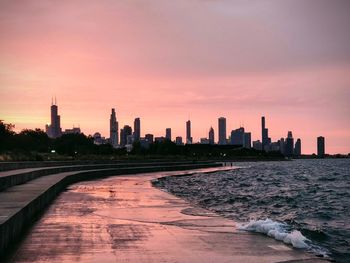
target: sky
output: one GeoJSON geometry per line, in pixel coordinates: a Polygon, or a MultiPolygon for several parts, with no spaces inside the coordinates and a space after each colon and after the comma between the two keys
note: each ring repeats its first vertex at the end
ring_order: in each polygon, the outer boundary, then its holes
{"type": "Polygon", "coordinates": [[[112,107],[116,109],[119,127],[128,124],[132,126],[135,117],[141,117],[141,134],[152,133],[156,136],[164,136],[166,127],[172,128],[172,136],[185,136],[185,123],[189,118],[192,123],[192,134],[195,141],[208,136],[209,127],[213,126],[217,141],[218,117],[227,117],[227,133],[242,126],[252,133],[252,140],[261,139],[260,117],[265,115],[270,137],[274,141],[286,136],[290,129],[295,138],[302,138],[302,153],[316,153],[316,137],[321,135],[326,138],[326,153],[350,153],[350,1],[346,0],[175,0],[139,0],[125,1],[103,0],[50,0],[0,0],[0,119],[15,124],[16,131],[26,128],[44,128],[50,121],[51,98],[56,96],[63,129],[79,126],[86,135],[98,132],[109,138],[109,118],[112,107]]]}

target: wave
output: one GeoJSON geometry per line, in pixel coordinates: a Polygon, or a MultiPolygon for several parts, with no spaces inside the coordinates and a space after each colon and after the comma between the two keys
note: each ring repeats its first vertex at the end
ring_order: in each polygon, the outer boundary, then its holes
{"type": "Polygon", "coordinates": [[[287,224],[279,222],[274,221],[270,219],[266,219],[264,220],[252,220],[248,223],[239,225],[238,229],[248,231],[256,232],[265,234],[277,240],[282,241],[287,244],[289,244],[296,248],[305,249],[311,249],[310,245],[306,243],[311,241],[304,237],[301,232],[297,230],[288,231],[289,228],[287,224]]]}

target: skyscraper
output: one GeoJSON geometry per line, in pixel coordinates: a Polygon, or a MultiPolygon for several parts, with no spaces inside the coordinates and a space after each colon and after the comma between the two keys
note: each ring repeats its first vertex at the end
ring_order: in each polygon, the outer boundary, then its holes
{"type": "Polygon", "coordinates": [[[251,147],[251,133],[249,132],[245,132],[244,135],[243,143],[243,147],[246,148],[250,149],[251,147]]]}
{"type": "Polygon", "coordinates": [[[140,122],[140,118],[135,118],[134,123],[134,141],[139,141],[140,139],[141,131],[140,122]]]}
{"type": "Polygon", "coordinates": [[[127,137],[132,135],[132,129],[129,125],[125,125],[120,131],[120,144],[123,148],[128,142],[128,141],[127,137]]]}
{"type": "Polygon", "coordinates": [[[166,140],[172,141],[171,140],[171,128],[166,128],[166,137],[165,135],[166,140]]]}
{"type": "Polygon", "coordinates": [[[186,144],[192,144],[191,129],[191,122],[189,119],[186,123],[186,144]]]}
{"type": "Polygon", "coordinates": [[[116,119],[116,113],[114,108],[112,108],[112,111],[110,117],[110,144],[115,148],[117,147],[119,143],[118,138],[119,137],[118,132],[118,123],[116,119]]]}
{"type": "Polygon", "coordinates": [[[269,137],[268,136],[268,130],[265,125],[265,118],[263,115],[261,118],[262,137],[262,150],[268,150],[268,145],[269,145],[271,141],[269,137]]]}
{"type": "Polygon", "coordinates": [[[243,146],[244,142],[244,135],[245,131],[243,127],[240,128],[235,130],[232,130],[231,133],[231,144],[237,146],[243,146]]]}
{"type": "Polygon", "coordinates": [[[214,129],[211,127],[209,131],[209,137],[208,135],[209,139],[209,144],[213,145],[215,141],[214,134],[214,129]]]}
{"type": "Polygon", "coordinates": [[[297,156],[301,156],[301,140],[298,138],[295,144],[294,151],[294,155],[297,156]]]}
{"type": "Polygon", "coordinates": [[[62,134],[62,130],[60,124],[60,117],[58,114],[58,108],[56,100],[56,97],[55,99],[55,103],[52,99],[51,112],[51,123],[50,125],[46,125],[46,131],[47,135],[51,138],[56,138],[61,136],[62,134]]]}
{"type": "Polygon", "coordinates": [[[175,141],[176,145],[183,145],[182,137],[181,136],[177,136],[175,141]]]}
{"type": "Polygon", "coordinates": [[[285,155],[289,157],[293,155],[294,153],[294,138],[293,140],[292,132],[290,131],[288,131],[288,133],[287,137],[285,141],[285,155]]]}
{"type": "Polygon", "coordinates": [[[325,153],[325,138],[321,136],[317,137],[317,155],[320,157],[324,157],[325,153]]]}
{"type": "Polygon", "coordinates": [[[226,145],[226,118],[222,117],[221,116],[218,120],[218,136],[219,136],[218,140],[218,144],[221,145],[226,145]]]}
{"type": "Polygon", "coordinates": [[[145,137],[146,141],[150,143],[154,143],[153,142],[154,137],[153,134],[146,134],[145,137]]]}

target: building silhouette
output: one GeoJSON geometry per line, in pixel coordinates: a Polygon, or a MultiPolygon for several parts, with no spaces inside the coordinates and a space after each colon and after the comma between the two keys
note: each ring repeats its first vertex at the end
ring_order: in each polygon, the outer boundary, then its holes
{"type": "Polygon", "coordinates": [[[117,148],[119,143],[119,141],[118,136],[119,138],[118,129],[119,129],[118,124],[116,117],[116,113],[114,108],[112,108],[112,111],[110,117],[110,136],[109,140],[111,145],[115,148],[117,148]]]}
{"type": "Polygon", "coordinates": [[[165,139],[171,141],[172,140],[171,137],[171,128],[166,128],[166,132],[165,139]]]}
{"type": "Polygon", "coordinates": [[[186,123],[186,144],[192,144],[193,140],[192,141],[191,130],[191,122],[189,119],[186,123]]]}
{"type": "Polygon", "coordinates": [[[301,156],[301,139],[298,138],[296,141],[294,149],[294,155],[297,156],[301,156]]]}
{"type": "Polygon", "coordinates": [[[208,138],[209,138],[209,144],[213,145],[215,142],[214,131],[213,127],[210,127],[208,138]]]}
{"type": "Polygon", "coordinates": [[[140,140],[141,132],[141,127],[140,118],[135,118],[134,123],[134,129],[133,140],[137,142],[138,141],[140,140]]]}
{"type": "Polygon", "coordinates": [[[271,140],[268,136],[268,130],[265,125],[265,118],[263,115],[261,118],[262,137],[262,142],[261,140],[262,146],[262,150],[266,151],[270,150],[268,149],[269,147],[270,142],[271,144],[271,140]]]}
{"type": "Polygon", "coordinates": [[[226,140],[226,118],[222,117],[221,116],[218,120],[218,144],[221,145],[226,145],[227,141],[226,140]]]}
{"type": "Polygon", "coordinates": [[[51,121],[50,125],[46,125],[46,131],[47,135],[51,138],[56,138],[61,136],[62,135],[62,131],[60,123],[60,115],[58,115],[58,108],[56,98],[55,99],[55,103],[52,99],[51,110],[51,121]]]}
{"type": "Polygon", "coordinates": [[[129,125],[125,125],[120,131],[120,146],[124,147],[125,146],[128,144],[128,137],[129,139],[129,143],[130,141],[130,137],[132,137],[132,129],[129,125]]]}
{"type": "Polygon", "coordinates": [[[145,136],[145,140],[149,142],[150,144],[153,143],[154,137],[154,135],[152,134],[146,134],[145,136]]]}
{"type": "Polygon", "coordinates": [[[318,138],[317,136],[317,155],[320,157],[324,157],[325,153],[325,138],[323,136],[319,136],[318,138]]]}
{"type": "Polygon", "coordinates": [[[241,127],[239,128],[231,131],[231,145],[239,146],[243,146],[244,142],[244,135],[245,131],[243,127],[241,127]]]}
{"type": "Polygon", "coordinates": [[[176,145],[183,145],[183,141],[181,136],[177,136],[175,140],[176,145]]]}
{"type": "Polygon", "coordinates": [[[285,156],[289,156],[287,157],[293,156],[294,152],[294,140],[292,134],[291,130],[290,132],[289,130],[288,133],[287,137],[285,141],[285,156]]]}
{"type": "Polygon", "coordinates": [[[261,144],[260,140],[256,140],[258,141],[253,141],[253,149],[261,151],[262,149],[262,142],[261,144]]]}
{"type": "Polygon", "coordinates": [[[249,149],[251,148],[251,133],[249,132],[245,132],[244,135],[243,143],[243,147],[249,149]]]}

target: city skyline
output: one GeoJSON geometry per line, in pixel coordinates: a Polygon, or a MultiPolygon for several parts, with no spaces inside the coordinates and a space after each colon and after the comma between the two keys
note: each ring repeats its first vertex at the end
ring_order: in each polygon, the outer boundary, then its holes
{"type": "Polygon", "coordinates": [[[0,4],[0,16],[2,25],[0,32],[0,119],[16,125],[16,132],[26,128],[41,128],[50,121],[47,111],[47,99],[54,95],[59,98],[61,121],[61,127],[81,127],[85,134],[93,134],[98,131],[108,138],[109,128],[105,120],[111,108],[115,107],[118,115],[119,128],[126,124],[133,126],[134,117],[141,117],[143,131],[164,137],[164,128],[171,127],[173,138],[181,134],[185,139],[183,123],[190,117],[194,142],[207,135],[210,127],[214,127],[217,136],[217,118],[224,115],[227,119],[227,127],[234,130],[242,126],[252,133],[252,139],[260,138],[260,116],[268,117],[269,136],[273,142],[284,136],[289,130],[302,139],[302,149],[304,153],[315,153],[315,137],[322,135],[327,139],[327,153],[348,153],[350,149],[350,78],[350,64],[349,1],[318,1],[317,5],[310,1],[238,1],[109,1],[105,6],[91,0],[80,4],[69,1],[51,2],[39,1],[8,1],[0,4]]]}

